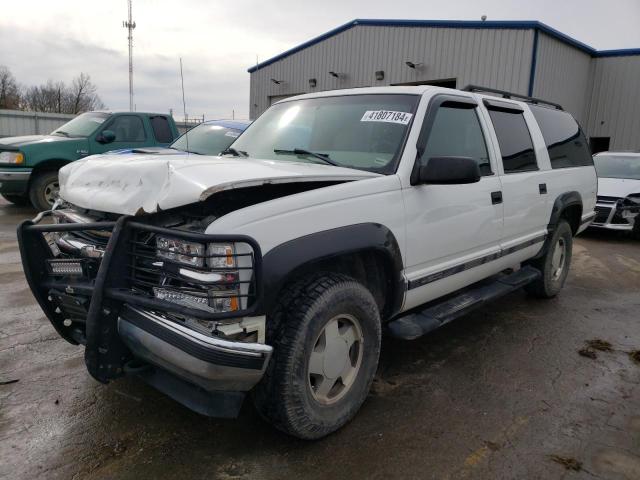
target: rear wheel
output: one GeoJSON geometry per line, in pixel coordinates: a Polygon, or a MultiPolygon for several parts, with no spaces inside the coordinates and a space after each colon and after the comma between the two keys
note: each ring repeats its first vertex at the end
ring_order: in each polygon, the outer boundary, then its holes
{"type": "Polygon", "coordinates": [[[59,190],[58,175],[58,171],[45,171],[36,175],[34,179],[32,180],[29,192],[29,197],[33,206],[39,211],[50,210],[57,198],[59,190]]]}
{"type": "Polygon", "coordinates": [[[381,331],[379,311],[372,295],[364,286],[347,276],[329,273],[304,278],[290,287],[269,321],[268,341],[274,346],[274,353],[264,378],[254,391],[254,402],[260,414],[280,430],[303,439],[317,439],[334,432],[352,419],[366,398],[377,368],[380,346],[381,331]]]}
{"type": "Polygon", "coordinates": [[[572,256],[573,233],[568,223],[564,220],[560,220],[551,238],[548,250],[543,257],[535,261],[533,265],[541,271],[541,277],[525,287],[528,292],[538,297],[545,298],[551,298],[557,295],[563,287],[568,274],[572,256]]]}
{"type": "Polygon", "coordinates": [[[8,194],[2,194],[2,197],[11,203],[17,206],[28,206],[31,204],[28,196],[26,195],[8,194]]]}

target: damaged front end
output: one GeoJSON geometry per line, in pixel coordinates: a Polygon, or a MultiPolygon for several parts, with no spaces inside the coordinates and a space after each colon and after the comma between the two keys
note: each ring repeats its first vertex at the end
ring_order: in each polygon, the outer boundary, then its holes
{"type": "Polygon", "coordinates": [[[245,393],[261,379],[273,349],[264,343],[264,317],[261,313],[262,289],[261,273],[262,259],[259,245],[251,237],[240,235],[206,235],[201,227],[202,219],[189,218],[188,214],[165,213],[161,215],[138,217],[103,214],[91,215],[73,210],[60,210],[52,212],[56,223],[48,224],[26,221],[18,227],[18,239],[26,278],[38,302],[58,333],[70,343],[85,345],[85,361],[91,376],[104,383],[127,374],[136,375],[195,411],[212,416],[236,416],[245,393]]]}
{"type": "Polygon", "coordinates": [[[598,228],[604,228],[614,230],[640,232],[640,193],[636,194],[631,194],[624,198],[598,196],[597,203],[595,208],[596,216],[591,226],[598,228]]]}

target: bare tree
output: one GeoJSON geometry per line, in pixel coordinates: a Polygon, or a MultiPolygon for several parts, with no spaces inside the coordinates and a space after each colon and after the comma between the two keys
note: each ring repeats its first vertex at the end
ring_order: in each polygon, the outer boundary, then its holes
{"type": "Polygon", "coordinates": [[[86,74],[82,73],[74,79],[71,86],[67,86],[64,82],[54,82],[50,79],[45,85],[33,86],[27,89],[23,97],[23,105],[25,109],[44,112],[63,113],[77,114],[86,111],[104,109],[105,107],[96,92],[97,88],[90,80],[90,76],[86,74]]]}
{"type": "Polygon", "coordinates": [[[0,109],[18,109],[20,106],[20,90],[14,77],[10,70],[5,66],[0,65],[0,109]]]}
{"type": "Polygon", "coordinates": [[[65,106],[68,96],[68,90],[64,82],[54,82],[50,79],[46,84],[38,86],[29,87],[24,94],[23,99],[23,109],[35,111],[54,113],[65,113],[65,106]]]}
{"type": "Polygon", "coordinates": [[[92,83],[88,74],[80,73],[80,75],[74,79],[71,86],[67,92],[65,107],[65,113],[71,113],[75,114],[87,111],[104,109],[105,107],[97,93],[97,87],[92,83]]]}

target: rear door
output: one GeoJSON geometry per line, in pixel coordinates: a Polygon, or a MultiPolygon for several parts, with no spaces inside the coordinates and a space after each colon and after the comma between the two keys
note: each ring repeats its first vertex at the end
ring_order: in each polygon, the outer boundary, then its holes
{"type": "Polygon", "coordinates": [[[500,179],[495,170],[495,158],[487,141],[488,126],[477,113],[478,103],[472,96],[442,94],[432,98],[428,107],[418,142],[419,156],[416,160],[416,166],[425,163],[432,157],[447,157],[458,156],[471,157],[479,161],[482,177],[478,183],[454,185],[413,185],[403,190],[405,203],[407,238],[406,273],[409,283],[404,309],[409,309],[458,289],[490,275],[501,268],[496,261],[500,249],[503,209],[502,204],[492,201],[493,195],[501,190],[500,179]]]}
{"type": "Polygon", "coordinates": [[[504,223],[501,246],[503,257],[509,256],[515,263],[530,257],[541,247],[545,237],[549,220],[548,197],[545,176],[540,167],[530,130],[530,125],[535,123],[531,112],[515,102],[484,98],[483,103],[494,131],[492,136],[501,159],[499,170],[502,186],[502,200],[504,207],[504,223]]]}

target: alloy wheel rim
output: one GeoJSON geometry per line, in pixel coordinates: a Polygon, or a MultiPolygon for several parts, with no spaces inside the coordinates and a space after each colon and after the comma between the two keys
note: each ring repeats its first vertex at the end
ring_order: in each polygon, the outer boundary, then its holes
{"type": "Polygon", "coordinates": [[[321,330],[314,343],[308,359],[307,376],[309,388],[314,399],[319,403],[325,405],[333,404],[343,398],[352,387],[357,377],[361,366],[363,353],[363,340],[362,329],[357,318],[348,314],[340,314],[330,319],[321,330]]]}
{"type": "Polygon", "coordinates": [[[47,184],[44,189],[44,199],[49,205],[53,205],[57,198],[59,190],[59,181],[54,181],[47,184]]]}
{"type": "Polygon", "coordinates": [[[563,272],[566,259],[566,244],[563,238],[559,238],[556,244],[553,252],[551,264],[552,268],[552,278],[554,281],[559,279],[563,272]]]}

